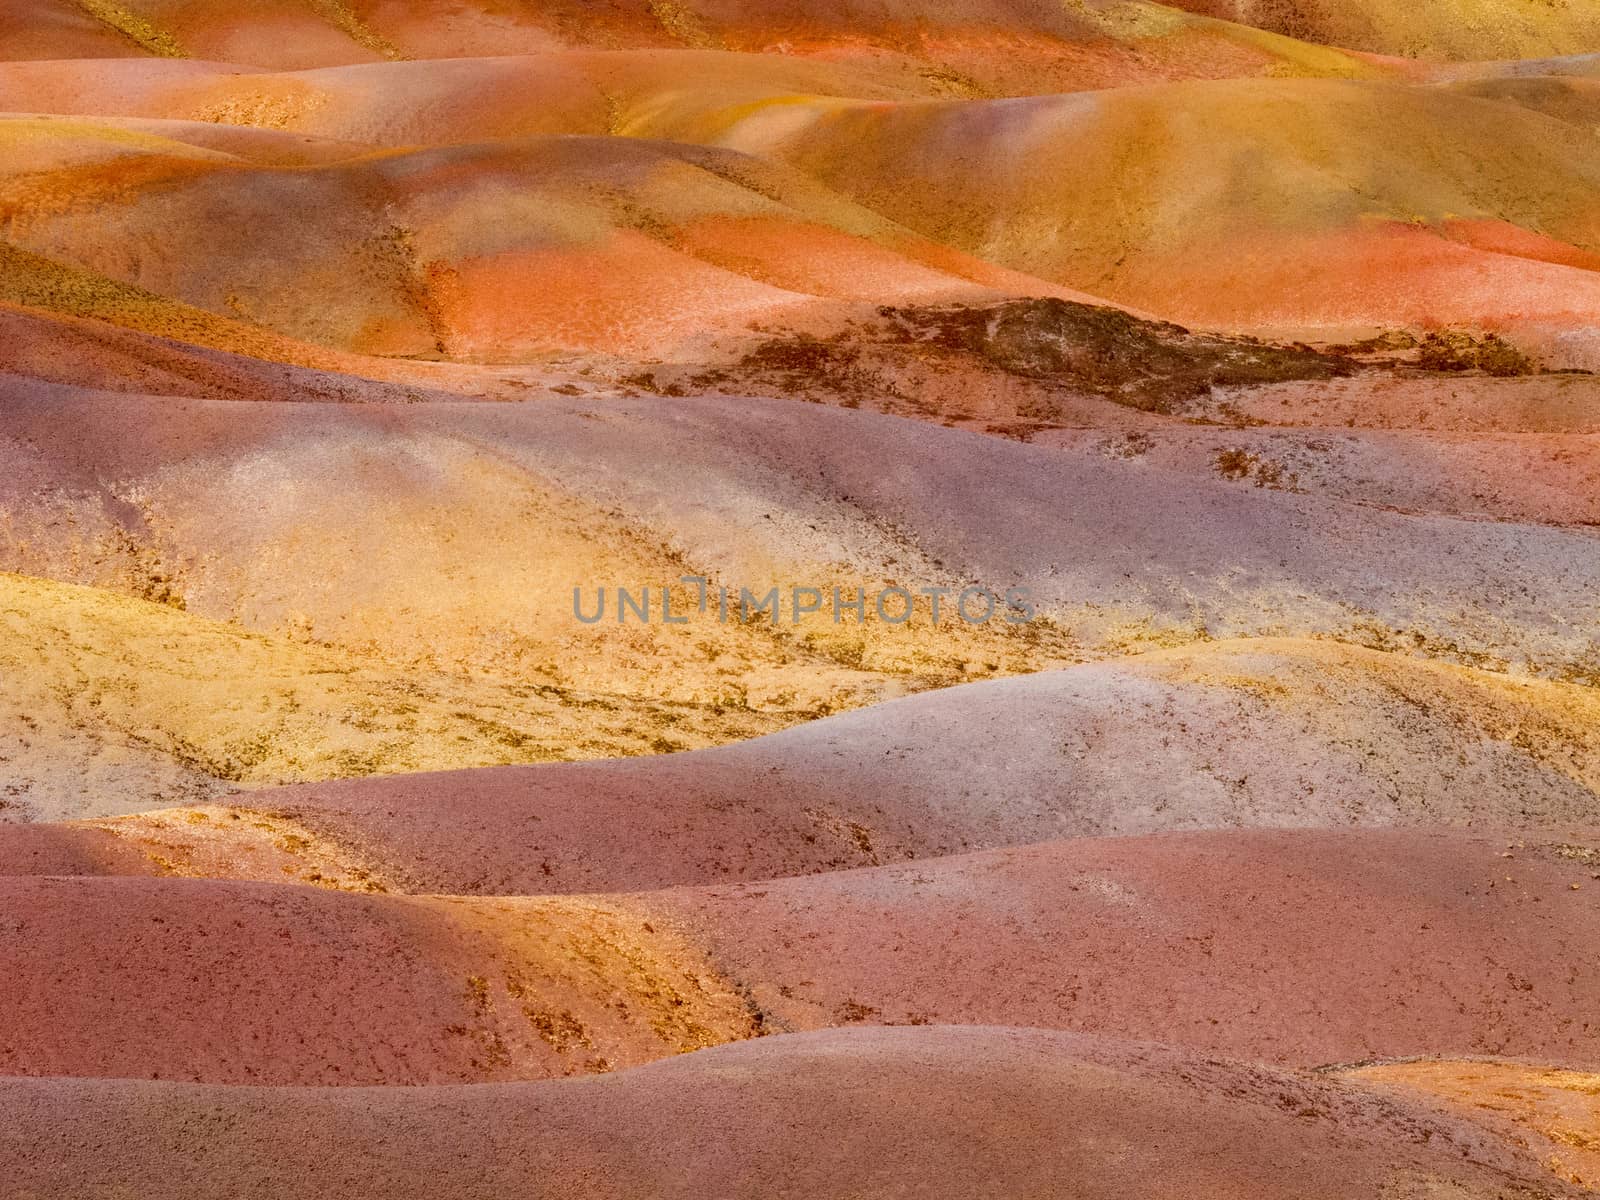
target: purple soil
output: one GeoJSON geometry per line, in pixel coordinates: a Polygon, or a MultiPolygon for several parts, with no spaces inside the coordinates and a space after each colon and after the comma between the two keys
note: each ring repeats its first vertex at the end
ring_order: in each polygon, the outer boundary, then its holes
{"type": "MultiPolygon", "coordinates": [[[[1042,612],[1071,620],[1089,610],[1204,626],[1214,636],[1338,632],[1374,623],[1468,655],[1482,652],[1549,666],[1590,655],[1600,571],[1593,537],[1577,531],[1407,515],[1166,472],[877,415],[780,400],[562,398],[525,405],[255,405],[85,396],[7,385],[0,400],[12,444],[0,443],[0,502],[28,523],[41,485],[89,486],[83,502],[117,508],[112,482],[129,490],[178,456],[202,459],[222,477],[246,459],[261,472],[312,440],[331,448],[385,442],[427,460],[430,438],[465,439],[506,466],[625,517],[644,536],[674,544],[689,517],[738,531],[716,545],[699,535],[684,555],[719,565],[731,579],[763,562],[864,560],[888,536],[913,563],[935,564],[951,579],[1030,588],[1042,612]],[[27,488],[4,486],[9,472],[27,470],[27,488]]],[[[187,534],[208,543],[169,547],[180,558],[201,562],[225,549],[247,568],[238,496],[188,497],[190,514],[214,510],[215,532],[187,534]]],[[[330,535],[367,506],[353,483],[348,517],[326,511],[291,511],[296,493],[248,498],[251,512],[267,503],[274,522],[302,522],[330,535]]],[[[201,615],[233,616],[235,602],[201,615]]]]}
{"type": "Polygon", "coordinates": [[[726,975],[745,984],[775,1027],[809,1028],[846,1023],[989,1023],[1064,1028],[1186,1045],[1207,1052],[1303,1066],[1417,1055],[1508,1055],[1593,1069],[1600,1064],[1600,956],[1600,884],[1594,871],[1547,848],[1511,851],[1507,838],[1417,831],[1237,831],[1225,833],[1073,841],[902,866],[735,887],[658,893],[646,902],[682,923],[726,975]]]}
{"type": "Polygon", "coordinates": [[[1576,1196],[1525,1154],[1462,1121],[1330,1079],[1290,1074],[1078,1036],[986,1028],[855,1030],[769,1039],[711,1050],[598,1080],[466,1088],[388,1089],[230,1089],[118,1081],[0,1080],[0,1169],[20,1196],[157,1195],[174,1200],[313,1200],[352,1196],[464,1200],[468,1197],[805,1197],[810,1200],[893,1195],[968,1200],[1072,1195],[1087,1200],[1155,1196],[1218,1200],[1489,1199],[1576,1196]]]}

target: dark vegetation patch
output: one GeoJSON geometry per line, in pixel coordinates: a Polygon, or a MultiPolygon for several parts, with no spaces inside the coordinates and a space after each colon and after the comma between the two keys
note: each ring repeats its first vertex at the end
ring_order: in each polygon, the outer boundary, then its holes
{"type": "Polygon", "coordinates": [[[1537,373],[1537,367],[1529,356],[1496,334],[1490,333],[1480,338],[1464,331],[1453,330],[1429,333],[1418,348],[1417,365],[1425,370],[1445,372],[1481,371],[1494,377],[1513,377],[1537,373]]]}
{"type": "MultiPolygon", "coordinates": [[[[1196,334],[1177,325],[1143,320],[1117,310],[1054,299],[1021,299],[984,306],[879,307],[875,320],[857,323],[830,337],[776,332],[726,368],[703,371],[685,381],[696,391],[718,386],[753,386],[856,406],[868,398],[902,397],[894,378],[893,364],[909,361],[1031,381],[1050,388],[1098,396],[1145,411],[1171,413],[1217,388],[1241,387],[1295,380],[1322,380],[1350,375],[1361,367],[1355,360],[1301,346],[1282,346],[1251,339],[1196,334]]],[[[1046,414],[1020,414],[1045,420],[1046,414]]]]}
{"type": "Polygon", "coordinates": [[[1229,481],[1253,481],[1257,488],[1286,491],[1299,491],[1297,474],[1287,471],[1283,463],[1242,448],[1234,447],[1218,450],[1215,457],[1215,469],[1218,475],[1229,481]]]}
{"type": "Polygon", "coordinates": [[[1279,346],[1254,339],[1195,334],[1178,325],[1143,320],[1118,310],[1053,299],[1016,300],[989,307],[880,308],[879,313],[897,340],[932,345],[974,356],[1005,372],[1028,378],[1055,380],[1148,411],[1170,411],[1217,388],[1342,377],[1355,373],[1357,363],[1302,346],[1279,346]]]}

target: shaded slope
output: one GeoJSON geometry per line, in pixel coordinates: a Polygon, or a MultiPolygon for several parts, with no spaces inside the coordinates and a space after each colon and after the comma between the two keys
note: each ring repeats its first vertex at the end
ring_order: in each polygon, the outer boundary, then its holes
{"type": "Polygon", "coordinates": [[[766,1196],[790,1187],[821,1200],[905,1190],[931,1198],[1016,1197],[1072,1190],[1093,1197],[1183,1191],[1187,1194],[1277,1200],[1448,1194],[1466,1200],[1573,1195],[1531,1160],[1464,1123],[1334,1082],[1070,1036],[983,1029],[859,1031],[776,1039],[706,1052],[599,1081],[509,1087],[387,1091],[194,1088],[150,1083],[48,1080],[0,1082],[0,1151],[22,1187],[40,1198],[74,1195],[105,1185],[157,1188],[176,1200],[237,1195],[242,1187],[267,1200],[312,1200],[349,1194],[456,1199],[492,1193],[539,1195],[766,1196]]]}
{"type": "MultiPolygon", "coordinates": [[[[1080,430],[1023,425],[1024,434],[1034,443],[1139,460],[1153,469],[1177,471],[1197,478],[1227,478],[1242,487],[1277,488],[1410,513],[1429,513],[1543,524],[1600,527],[1600,439],[1593,434],[1464,435],[1425,431],[1356,433],[1346,429],[1278,429],[1167,427],[1138,431],[1080,430]]],[[[1502,420],[1517,419],[1509,408],[1501,411],[1502,420]]]]}

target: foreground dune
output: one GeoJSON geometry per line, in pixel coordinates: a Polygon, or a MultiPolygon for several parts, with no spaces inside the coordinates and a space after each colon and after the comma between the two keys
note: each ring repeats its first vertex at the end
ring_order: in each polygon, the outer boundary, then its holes
{"type": "Polygon", "coordinates": [[[1600,1027],[1578,1015],[1600,982],[1590,949],[1600,933],[1594,833],[1524,839],[1436,831],[1247,831],[1074,841],[787,880],[610,897],[439,899],[232,881],[122,878],[0,878],[8,914],[28,936],[0,938],[0,991],[8,1016],[0,1069],[9,1074],[168,1078],[221,1083],[414,1084],[538,1078],[607,1069],[762,1033],[850,1024],[1003,1024],[1095,1031],[1303,1067],[1408,1054],[1518,1056],[1590,1069],[1600,1062],[1600,1027]]]}
{"type": "Polygon", "coordinates": [[[826,1200],[902,1190],[924,1197],[1008,1197],[1055,1194],[1065,1186],[1095,1198],[1153,1190],[1205,1197],[1283,1200],[1360,1195],[1548,1198],[1579,1196],[1525,1154],[1457,1119],[1344,1083],[1081,1037],[997,1029],[887,1029],[762,1039],[588,1082],[415,1090],[268,1090],[92,1080],[0,1081],[0,1148],[23,1195],[59,1198],[113,1185],[157,1190],[171,1197],[335,1198],[354,1190],[386,1200],[483,1195],[761,1197],[790,1192],[826,1200]]]}
{"type": "Polygon", "coordinates": [[[765,1197],[789,1192],[825,1200],[896,1192],[954,1198],[1050,1195],[1068,1187],[1082,1195],[1174,1194],[1271,1200],[1380,1196],[1554,1199],[1580,1195],[1523,1153],[1460,1120],[1331,1079],[1185,1057],[1169,1051],[1059,1034],[970,1028],[865,1030],[772,1039],[700,1053],[601,1080],[461,1089],[226,1089],[124,1081],[8,1080],[0,1083],[0,1148],[23,1195],[52,1199],[113,1187],[152,1188],[176,1199],[249,1195],[278,1200],[345,1196],[461,1198],[503,1194],[537,1196],[765,1197]]]}

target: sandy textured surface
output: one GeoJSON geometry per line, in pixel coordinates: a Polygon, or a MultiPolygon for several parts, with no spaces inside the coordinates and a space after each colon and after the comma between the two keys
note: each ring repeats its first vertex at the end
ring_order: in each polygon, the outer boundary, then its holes
{"type": "Polygon", "coordinates": [[[3,878],[8,924],[0,941],[9,1025],[0,1064],[7,1073],[295,1084],[412,1084],[534,1078],[608,1070],[755,1035],[854,1024],[1001,1024],[1099,1032],[1304,1067],[1405,1055],[1509,1055],[1591,1069],[1600,1061],[1600,1031],[1584,1010],[1599,980],[1591,949],[1600,933],[1600,883],[1581,857],[1595,853],[1595,833],[1570,832],[1565,841],[1427,831],[1258,831],[1075,841],[757,884],[609,897],[445,899],[374,894],[382,875],[304,886],[167,878],[3,878]]]}
{"type": "Polygon", "coordinates": [[[272,0],[16,0],[0,10],[0,1192],[8,1199],[415,1197],[1217,1200],[1576,1200],[1600,1184],[1600,17],[1578,0],[272,0]],[[966,588],[1024,598],[963,621],[966,588]]]}
{"type": "Polygon", "coordinates": [[[335,1197],[354,1189],[382,1197],[703,1195],[849,1197],[911,1191],[927,1197],[1166,1194],[1292,1200],[1359,1196],[1563,1198],[1580,1195],[1522,1154],[1463,1120],[1340,1082],[1073,1036],[1005,1030],[960,1028],[855,1031],[771,1039],[697,1054],[602,1080],[468,1089],[226,1089],[111,1081],[0,1081],[0,1146],[23,1196],[54,1198],[110,1186],[154,1188],[174,1197],[335,1197]]]}

